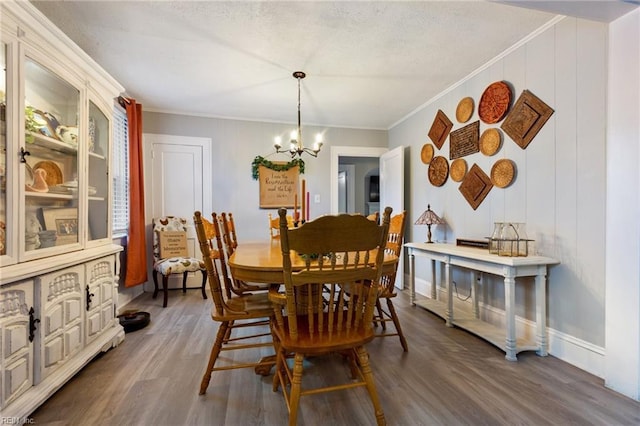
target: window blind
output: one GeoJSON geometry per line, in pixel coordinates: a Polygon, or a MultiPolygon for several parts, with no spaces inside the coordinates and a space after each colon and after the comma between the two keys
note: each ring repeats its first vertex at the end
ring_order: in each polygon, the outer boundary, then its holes
{"type": "Polygon", "coordinates": [[[128,197],[129,179],[128,123],[126,113],[119,105],[114,106],[112,157],[112,184],[113,192],[112,231],[114,236],[122,235],[126,235],[128,231],[129,219],[129,201],[128,197]]]}

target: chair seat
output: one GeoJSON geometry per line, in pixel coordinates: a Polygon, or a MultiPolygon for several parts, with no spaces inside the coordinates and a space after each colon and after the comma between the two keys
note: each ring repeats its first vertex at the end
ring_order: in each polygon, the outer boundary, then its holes
{"type": "MultiPolygon", "coordinates": [[[[298,329],[298,338],[294,340],[291,336],[289,328],[288,321],[284,321],[284,330],[274,324],[273,330],[281,344],[284,347],[289,351],[296,352],[301,352],[308,355],[313,354],[336,352],[350,349],[356,346],[361,346],[375,339],[374,330],[370,327],[365,328],[363,324],[357,329],[352,329],[348,331],[334,331],[338,328],[335,322],[332,333],[328,329],[328,314],[324,314],[324,322],[323,333],[314,332],[313,335],[309,333],[309,325],[308,316],[297,315],[298,329]]],[[[314,317],[315,323],[318,317],[314,317]]],[[[344,330],[347,327],[340,327],[344,330]]],[[[313,328],[317,329],[317,324],[313,328]]]]}
{"type": "Polygon", "coordinates": [[[198,271],[205,269],[205,264],[199,259],[191,257],[175,257],[173,258],[161,259],[154,264],[154,269],[164,275],[198,271]]]}
{"type": "Polygon", "coordinates": [[[225,321],[232,317],[237,320],[244,319],[267,318],[273,314],[273,308],[272,304],[268,298],[268,293],[258,293],[254,294],[247,294],[240,297],[235,297],[227,300],[224,312],[222,314],[216,309],[215,304],[212,313],[212,319],[216,321],[225,321]]]}

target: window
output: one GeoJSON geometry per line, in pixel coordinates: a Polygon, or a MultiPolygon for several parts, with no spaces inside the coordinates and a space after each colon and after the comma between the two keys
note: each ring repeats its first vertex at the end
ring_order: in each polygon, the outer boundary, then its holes
{"type": "Polygon", "coordinates": [[[128,197],[129,177],[128,123],[126,113],[118,104],[114,109],[113,132],[112,161],[113,212],[112,231],[114,236],[126,235],[128,231],[129,219],[129,201],[128,197]]]}

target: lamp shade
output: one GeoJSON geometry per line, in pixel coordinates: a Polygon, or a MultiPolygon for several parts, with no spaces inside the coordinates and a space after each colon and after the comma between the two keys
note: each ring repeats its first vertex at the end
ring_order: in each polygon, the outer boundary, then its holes
{"type": "Polygon", "coordinates": [[[445,221],[441,218],[434,212],[430,209],[430,205],[428,205],[428,209],[418,218],[414,224],[419,225],[426,225],[445,224],[445,221]]]}

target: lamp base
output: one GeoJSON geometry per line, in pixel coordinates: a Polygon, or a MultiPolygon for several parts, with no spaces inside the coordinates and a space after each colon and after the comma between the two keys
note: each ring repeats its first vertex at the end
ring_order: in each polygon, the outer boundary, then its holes
{"type": "Polygon", "coordinates": [[[427,224],[428,231],[427,235],[428,239],[427,243],[433,243],[432,239],[431,241],[432,236],[431,229],[431,224],[427,224]]]}

